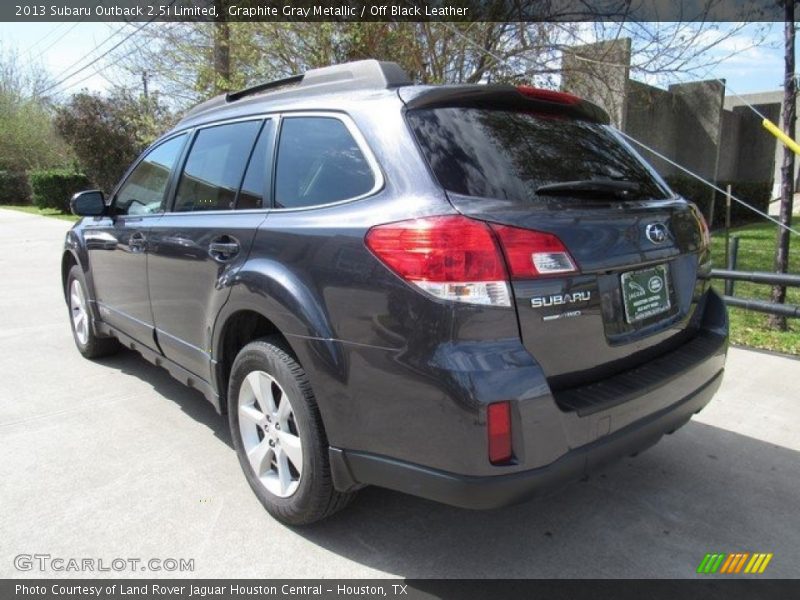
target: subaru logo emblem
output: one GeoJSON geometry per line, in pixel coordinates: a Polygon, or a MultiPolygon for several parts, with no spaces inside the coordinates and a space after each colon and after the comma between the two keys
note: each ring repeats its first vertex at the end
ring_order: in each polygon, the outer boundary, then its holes
{"type": "Polygon", "coordinates": [[[651,223],[646,226],[645,234],[648,240],[655,244],[659,244],[668,240],[668,232],[666,226],[660,223],[651,223]]]}

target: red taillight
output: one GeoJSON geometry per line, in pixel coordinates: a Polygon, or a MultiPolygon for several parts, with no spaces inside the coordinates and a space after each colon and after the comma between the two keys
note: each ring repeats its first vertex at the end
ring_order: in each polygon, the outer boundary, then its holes
{"type": "Polygon", "coordinates": [[[457,215],[431,217],[393,223],[375,227],[368,232],[366,239],[368,247],[405,279],[419,281],[453,282],[466,281],[489,281],[505,279],[506,274],[502,259],[489,228],[485,223],[457,215]]]}
{"type": "Polygon", "coordinates": [[[495,224],[490,224],[458,215],[421,218],[376,226],[368,231],[365,241],[367,246],[377,257],[402,278],[438,298],[469,303],[499,306],[511,306],[511,296],[506,265],[513,279],[528,279],[546,275],[577,272],[576,264],[560,240],[554,234],[495,224]]]}
{"type": "Polygon", "coordinates": [[[502,256],[491,230],[487,224],[458,215],[448,215],[409,220],[374,227],[367,233],[365,241],[369,249],[382,261],[403,278],[439,298],[473,303],[502,306],[510,306],[510,293],[507,282],[507,275],[502,256]]]}
{"type": "Polygon", "coordinates": [[[574,105],[581,102],[581,98],[568,93],[542,89],[524,85],[519,85],[517,89],[519,93],[533,99],[546,101],[569,105],[574,105]]]}
{"type": "Polygon", "coordinates": [[[511,420],[510,401],[504,401],[490,404],[487,407],[488,450],[490,463],[496,464],[508,462],[512,456],[511,420]]]}
{"type": "Polygon", "coordinates": [[[575,263],[560,239],[553,234],[508,226],[493,224],[492,227],[500,241],[512,278],[517,279],[528,279],[542,275],[563,274],[577,271],[575,263]]]}

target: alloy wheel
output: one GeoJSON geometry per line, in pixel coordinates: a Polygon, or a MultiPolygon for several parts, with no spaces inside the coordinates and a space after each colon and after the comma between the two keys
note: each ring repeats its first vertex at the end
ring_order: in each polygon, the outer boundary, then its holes
{"type": "Polygon", "coordinates": [[[70,288],[70,311],[76,337],[82,346],[87,344],[89,336],[89,321],[85,298],[81,284],[78,279],[73,279],[70,288]]]}
{"type": "Polygon", "coordinates": [[[289,397],[275,379],[265,371],[253,371],[247,375],[241,385],[238,398],[238,413],[239,429],[245,454],[257,478],[268,491],[278,497],[286,498],[294,494],[299,485],[303,467],[303,451],[296,417],[289,397]]]}

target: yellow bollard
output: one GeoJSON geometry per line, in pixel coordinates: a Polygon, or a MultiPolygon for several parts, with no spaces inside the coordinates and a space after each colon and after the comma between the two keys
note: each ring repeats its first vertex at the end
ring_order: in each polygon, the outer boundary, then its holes
{"type": "Polygon", "coordinates": [[[768,119],[764,118],[762,122],[763,127],[766,129],[782,142],[782,143],[796,154],[800,156],[800,145],[789,137],[782,131],[773,122],[768,119]]]}

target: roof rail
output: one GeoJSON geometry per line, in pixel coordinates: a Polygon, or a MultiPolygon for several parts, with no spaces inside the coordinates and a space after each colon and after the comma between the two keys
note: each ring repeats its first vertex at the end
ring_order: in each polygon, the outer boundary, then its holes
{"type": "Polygon", "coordinates": [[[239,91],[229,93],[225,96],[226,102],[234,102],[244,97],[293,84],[298,91],[315,92],[344,91],[359,89],[383,89],[412,84],[410,78],[397,63],[373,60],[372,59],[346,63],[310,70],[305,73],[261,84],[239,91]]]}
{"type": "Polygon", "coordinates": [[[199,115],[246,98],[265,92],[271,92],[275,97],[285,98],[298,97],[313,94],[364,89],[385,89],[407,85],[412,83],[405,71],[397,63],[372,60],[363,60],[309,70],[304,73],[256,85],[242,90],[219,95],[190,109],[184,116],[180,123],[184,123],[199,115]]]}

